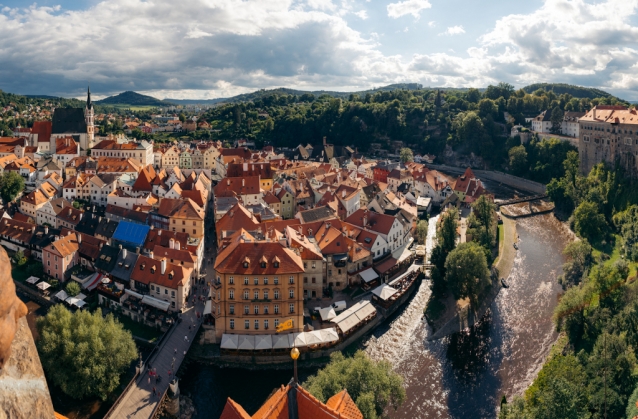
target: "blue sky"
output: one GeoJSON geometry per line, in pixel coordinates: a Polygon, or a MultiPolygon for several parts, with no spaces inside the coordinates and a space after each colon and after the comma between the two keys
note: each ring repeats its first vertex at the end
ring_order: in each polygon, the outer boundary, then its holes
{"type": "Polygon", "coordinates": [[[417,82],[427,86],[482,87],[504,80],[518,87],[537,82],[562,82],[602,88],[630,100],[638,100],[638,17],[638,0],[520,0],[496,1],[474,0],[185,0],[44,0],[34,3],[12,0],[0,0],[0,89],[14,93],[82,96],[88,82],[98,98],[130,89],[163,98],[207,98],[224,97],[261,88],[288,87],[302,89],[352,91],[401,82],[417,82]]]}

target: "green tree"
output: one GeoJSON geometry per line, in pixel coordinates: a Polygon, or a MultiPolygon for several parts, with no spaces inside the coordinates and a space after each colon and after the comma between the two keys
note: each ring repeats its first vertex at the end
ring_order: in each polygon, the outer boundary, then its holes
{"type": "Polygon", "coordinates": [[[28,261],[22,250],[20,248],[14,255],[12,259],[17,267],[21,267],[25,265],[28,261]]]}
{"type": "Polygon", "coordinates": [[[565,289],[571,286],[579,284],[593,261],[592,254],[592,248],[586,240],[578,240],[570,243],[564,249],[563,254],[568,258],[567,262],[563,266],[563,275],[559,276],[559,281],[563,287],[565,289]]]}
{"type": "Polygon", "coordinates": [[[72,297],[74,297],[81,293],[81,289],[78,283],[74,281],[69,281],[71,282],[68,282],[65,288],[68,295],[72,297]]]}
{"type": "Polygon", "coordinates": [[[456,244],[458,222],[459,214],[457,208],[452,208],[441,214],[440,225],[437,234],[437,240],[446,254],[453,250],[456,244]]]}
{"type": "Polygon", "coordinates": [[[509,161],[509,166],[513,173],[517,175],[523,175],[527,170],[527,152],[524,146],[520,145],[512,148],[508,151],[509,161]]]}
{"type": "Polygon", "coordinates": [[[413,160],[413,153],[411,149],[409,148],[401,148],[400,153],[400,159],[402,163],[406,163],[414,161],[413,160]]]}
{"type": "Polygon", "coordinates": [[[551,132],[555,134],[559,134],[561,131],[561,124],[563,120],[564,116],[564,114],[562,110],[557,106],[552,111],[550,117],[552,124],[551,132]]]}
{"type": "Polygon", "coordinates": [[[498,112],[498,108],[492,99],[481,99],[478,105],[479,113],[479,117],[484,118],[490,116],[494,117],[498,112]]]}
{"type": "Polygon", "coordinates": [[[626,419],[633,419],[638,416],[638,388],[637,386],[630,397],[629,397],[626,410],[626,419]]]}
{"type": "Polygon", "coordinates": [[[573,214],[574,218],[574,231],[580,236],[594,242],[602,238],[608,227],[604,215],[599,213],[598,206],[593,202],[587,201],[583,201],[576,209],[573,214]]]}
{"type": "Polygon", "coordinates": [[[629,260],[638,261],[638,205],[632,205],[626,210],[618,213],[613,216],[613,222],[620,234],[622,250],[629,260]]]}
{"type": "Polygon", "coordinates": [[[544,365],[532,386],[526,391],[525,396],[527,402],[526,409],[530,418],[539,419],[579,419],[587,417],[588,399],[587,383],[588,379],[586,372],[575,356],[571,355],[556,355],[550,359],[548,363],[544,365]]]}
{"type": "Polygon", "coordinates": [[[373,419],[380,418],[384,410],[388,407],[398,408],[406,399],[406,395],[402,377],[392,370],[392,365],[387,361],[374,362],[363,351],[359,350],[351,357],[346,357],[340,352],[331,353],[329,364],[315,375],[310,377],[303,385],[313,396],[325,403],[331,397],[344,389],[346,389],[364,415],[364,419],[373,419]]]}
{"type": "Polygon", "coordinates": [[[467,94],[466,96],[468,101],[472,103],[478,103],[481,97],[481,94],[479,90],[475,88],[472,88],[468,89],[467,94]]]}
{"type": "Polygon", "coordinates": [[[0,195],[5,203],[10,202],[14,200],[18,194],[24,190],[25,184],[24,179],[17,172],[11,171],[5,171],[5,173],[0,176],[0,195]]]}
{"type": "Polygon", "coordinates": [[[484,195],[482,195],[472,204],[473,214],[481,227],[479,233],[479,243],[489,251],[495,244],[497,231],[494,227],[494,220],[496,216],[496,207],[494,203],[484,195]]]}
{"type": "Polygon", "coordinates": [[[427,238],[428,226],[428,222],[425,220],[420,220],[417,225],[415,232],[415,235],[419,244],[425,244],[426,238],[427,238]]]}
{"type": "Polygon", "coordinates": [[[456,299],[469,298],[472,307],[476,310],[478,307],[478,300],[480,295],[483,291],[490,283],[489,279],[490,275],[484,250],[481,246],[473,242],[463,243],[449,253],[445,263],[446,281],[449,288],[456,299]]]}
{"type": "Polygon", "coordinates": [[[60,304],[50,309],[47,315],[38,319],[37,325],[40,338],[37,343],[39,355],[48,379],[68,395],[75,398],[82,398],[90,396],[98,396],[103,400],[119,386],[121,376],[137,356],[136,346],[130,333],[110,314],[103,318],[100,312],[92,313],[82,310],[72,313],[60,304]]]}

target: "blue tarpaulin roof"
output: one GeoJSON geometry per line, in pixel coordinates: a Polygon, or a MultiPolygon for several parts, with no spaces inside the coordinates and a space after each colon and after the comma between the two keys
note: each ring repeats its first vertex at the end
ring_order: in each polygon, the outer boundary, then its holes
{"type": "Polygon", "coordinates": [[[150,226],[133,223],[125,221],[121,221],[113,234],[112,239],[140,247],[142,246],[150,229],[150,226]]]}

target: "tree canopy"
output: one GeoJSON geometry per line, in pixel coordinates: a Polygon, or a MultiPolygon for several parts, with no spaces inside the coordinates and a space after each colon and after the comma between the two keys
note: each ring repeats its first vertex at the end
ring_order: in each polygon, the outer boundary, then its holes
{"type": "Polygon", "coordinates": [[[0,177],[0,195],[5,202],[10,202],[14,200],[18,194],[24,190],[25,184],[24,179],[17,172],[13,171],[5,171],[0,177]]]}
{"type": "Polygon", "coordinates": [[[41,360],[48,379],[65,393],[74,398],[83,398],[89,396],[97,396],[104,400],[120,384],[120,376],[137,356],[137,350],[131,335],[111,314],[104,319],[99,312],[93,313],[82,310],[72,313],[61,305],[56,305],[49,310],[46,316],[39,318],[37,324],[40,338],[37,344],[41,360]]]}
{"type": "Polygon", "coordinates": [[[469,298],[471,305],[475,310],[478,306],[479,296],[489,284],[490,275],[484,250],[480,245],[474,242],[462,243],[449,253],[445,263],[445,269],[446,273],[445,278],[449,288],[456,299],[469,298]]]}
{"type": "Polygon", "coordinates": [[[388,407],[398,408],[406,399],[406,395],[402,377],[392,370],[391,364],[387,361],[374,362],[362,351],[357,351],[353,357],[346,357],[340,352],[332,352],[329,364],[315,375],[310,377],[302,386],[324,403],[331,397],[344,389],[346,389],[361,411],[365,419],[373,419],[380,418],[384,410],[388,407]]]}
{"type": "Polygon", "coordinates": [[[415,231],[415,235],[419,244],[425,244],[426,238],[427,238],[428,226],[428,221],[424,220],[420,220],[417,224],[416,230],[415,231]]]}

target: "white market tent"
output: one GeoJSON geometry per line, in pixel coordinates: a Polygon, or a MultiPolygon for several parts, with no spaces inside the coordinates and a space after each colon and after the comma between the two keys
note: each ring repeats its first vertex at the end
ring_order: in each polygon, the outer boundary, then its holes
{"type": "Polygon", "coordinates": [[[272,335],[255,335],[255,350],[268,350],[272,349],[273,345],[272,339],[272,335]]]}
{"type": "Polygon", "coordinates": [[[317,332],[321,332],[321,335],[323,343],[328,343],[335,342],[339,340],[339,337],[337,332],[335,328],[330,328],[328,329],[322,329],[317,332]]]}
{"type": "Polygon", "coordinates": [[[301,332],[303,333],[295,333],[289,334],[289,337],[290,347],[296,347],[298,348],[307,346],[305,333],[301,332]]]}
{"type": "Polygon", "coordinates": [[[377,273],[371,268],[368,269],[359,273],[364,282],[368,283],[378,278],[379,277],[377,273]]]}
{"type": "Polygon", "coordinates": [[[51,286],[50,284],[44,281],[42,281],[36,285],[36,287],[43,291],[47,289],[51,286]]]}
{"type": "Polygon", "coordinates": [[[170,306],[169,302],[157,299],[148,295],[144,295],[141,302],[164,311],[167,311],[170,306]]]}
{"type": "Polygon", "coordinates": [[[329,321],[333,319],[337,316],[335,311],[333,307],[329,306],[318,310],[321,317],[322,321],[329,321]]]}
{"type": "Polygon", "coordinates": [[[312,345],[317,345],[323,343],[322,337],[320,331],[312,331],[310,332],[304,332],[306,344],[309,346],[312,345]]]}
{"type": "Polygon", "coordinates": [[[391,296],[397,293],[397,290],[387,284],[382,284],[382,285],[376,288],[371,292],[376,295],[381,299],[384,300],[388,300],[391,296]]]}
{"type": "Polygon", "coordinates": [[[239,337],[237,349],[242,350],[254,350],[255,348],[255,336],[253,335],[239,335],[239,337]]]}
{"type": "Polygon", "coordinates": [[[82,293],[78,294],[75,298],[79,299],[77,300],[82,300],[86,299],[86,295],[82,293]]]}
{"type": "Polygon", "coordinates": [[[75,304],[76,307],[81,308],[85,305],[86,305],[86,302],[82,300],[78,300],[75,304]]]}
{"type": "Polygon", "coordinates": [[[237,349],[239,336],[235,334],[223,334],[221,343],[220,347],[223,349],[237,349]]]}
{"type": "Polygon", "coordinates": [[[272,338],[272,348],[275,349],[285,349],[290,348],[290,341],[289,334],[284,334],[286,335],[273,335],[272,338]]]}
{"type": "Polygon", "coordinates": [[[332,320],[332,322],[336,324],[343,333],[345,333],[353,328],[367,317],[376,312],[376,308],[368,301],[361,301],[351,307],[332,320]]]}
{"type": "Polygon", "coordinates": [[[39,278],[32,276],[26,279],[26,281],[27,283],[34,284],[38,282],[39,280],[39,278]]]}
{"type": "Polygon", "coordinates": [[[55,294],[55,297],[62,301],[64,301],[69,297],[65,290],[62,290],[55,294]]]}
{"type": "Polygon", "coordinates": [[[211,314],[212,310],[212,302],[211,300],[207,300],[203,312],[204,315],[209,314],[211,314]]]}

